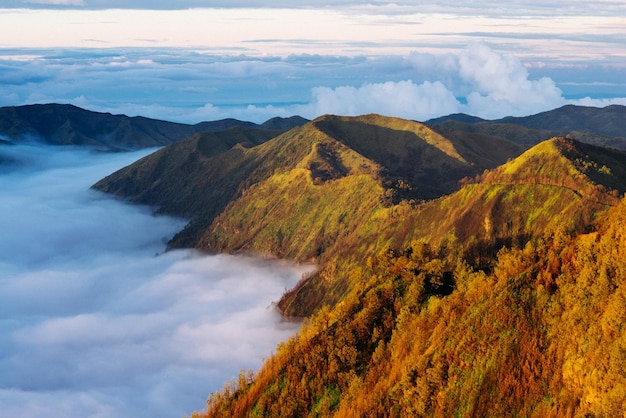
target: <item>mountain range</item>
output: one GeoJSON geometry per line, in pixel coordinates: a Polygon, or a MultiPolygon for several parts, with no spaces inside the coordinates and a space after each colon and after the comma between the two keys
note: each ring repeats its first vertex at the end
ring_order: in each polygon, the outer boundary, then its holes
{"type": "Polygon", "coordinates": [[[247,127],[271,130],[286,130],[305,123],[305,119],[299,117],[287,118],[273,118],[260,125],[254,123],[230,119],[208,122],[203,122],[193,125],[169,122],[141,117],[132,117],[90,111],[68,104],[52,104],[0,107],[0,140],[15,142],[24,141],[42,142],[53,145],[85,145],[110,150],[129,150],[167,146],[195,133],[210,131],[218,131],[236,127],[247,127]]]}
{"type": "Polygon", "coordinates": [[[96,183],[94,188],[140,203],[158,207],[157,212],[191,218],[190,223],[169,244],[174,247],[192,247],[215,252],[250,252],[267,256],[319,262],[320,270],[282,297],[279,306],[287,316],[309,316],[325,304],[335,304],[351,289],[348,265],[357,265],[381,247],[400,248],[419,238],[437,246],[451,245],[477,268],[488,267],[501,245],[523,242],[563,223],[570,232],[588,229],[599,212],[616,203],[626,188],[626,153],[560,137],[544,141],[529,149],[498,136],[458,132],[447,137],[434,127],[417,122],[375,115],[355,117],[324,116],[277,136],[258,136],[263,131],[226,131],[221,134],[196,135],[150,155],[96,183]],[[337,264],[346,267],[335,271],[337,264]]]}
{"type": "MultiPolygon", "coordinates": [[[[568,106],[533,116],[486,121],[466,115],[454,115],[425,123],[377,115],[351,117],[326,115],[307,122],[298,117],[278,131],[244,123],[223,129],[195,131],[97,182],[94,188],[134,202],[154,206],[157,212],[185,217],[190,223],[171,240],[170,247],[192,247],[211,252],[251,253],[266,257],[318,263],[318,270],[284,293],[277,305],[285,316],[307,319],[298,335],[281,345],[257,373],[245,373],[209,398],[206,411],[194,416],[620,416],[626,408],[626,337],[622,326],[626,319],[626,199],[626,153],[623,149],[626,108],[615,105],[602,109],[568,106]]],[[[143,143],[127,139],[109,148],[143,143]]],[[[156,121],[143,132],[156,132],[156,121]]]]}
{"type": "Polygon", "coordinates": [[[497,120],[487,120],[464,114],[456,114],[430,120],[427,123],[446,133],[457,131],[476,134],[493,135],[505,138],[513,142],[527,146],[534,145],[547,138],[561,136],[568,136],[589,143],[618,149],[626,150],[626,106],[614,105],[601,108],[567,105],[560,108],[524,117],[507,117],[497,120]]]}

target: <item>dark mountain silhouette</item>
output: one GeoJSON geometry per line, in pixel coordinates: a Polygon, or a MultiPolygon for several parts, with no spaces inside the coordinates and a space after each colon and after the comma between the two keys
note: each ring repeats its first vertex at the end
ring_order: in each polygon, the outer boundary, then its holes
{"type": "Polygon", "coordinates": [[[557,109],[525,117],[508,117],[495,121],[501,123],[511,123],[526,126],[532,128],[557,131],[583,132],[599,134],[611,137],[624,137],[624,133],[626,128],[626,106],[617,105],[613,105],[602,108],[568,105],[557,109]]]}
{"type": "Polygon", "coordinates": [[[54,145],[85,145],[114,150],[130,150],[144,148],[166,146],[199,132],[224,130],[235,127],[245,127],[276,130],[288,130],[307,121],[298,117],[285,119],[275,118],[263,125],[231,119],[200,123],[193,125],[169,122],[141,117],[133,117],[88,111],[69,104],[43,104],[0,108],[0,137],[16,142],[25,140],[38,141],[54,145]]]}
{"type": "Polygon", "coordinates": [[[626,150],[626,106],[614,105],[602,108],[567,105],[557,109],[525,117],[507,117],[496,120],[485,120],[462,114],[451,115],[440,118],[430,120],[426,123],[433,126],[443,134],[454,135],[453,131],[460,131],[469,133],[501,137],[513,142],[527,146],[531,146],[549,138],[559,136],[563,137],[568,136],[584,142],[617,149],[626,150]]]}

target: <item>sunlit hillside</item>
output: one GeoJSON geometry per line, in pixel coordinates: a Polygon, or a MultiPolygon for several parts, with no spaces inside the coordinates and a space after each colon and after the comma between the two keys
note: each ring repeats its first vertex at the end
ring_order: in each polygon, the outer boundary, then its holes
{"type": "Polygon", "coordinates": [[[336,259],[331,270],[322,266],[323,275],[310,277],[282,300],[286,311],[302,309],[309,302],[308,293],[318,300],[320,283],[342,280],[341,267],[349,270],[348,290],[338,300],[331,296],[322,301],[299,335],[282,345],[257,374],[245,374],[209,399],[206,416],[468,416],[619,416],[626,406],[625,340],[621,327],[626,306],[623,295],[626,277],[624,224],[626,213],[626,202],[615,197],[624,190],[609,189],[585,174],[596,170],[611,178],[610,184],[626,184],[622,171],[626,155],[555,138],[532,149],[453,194],[416,207],[399,205],[395,216],[384,217],[372,234],[369,256],[356,243],[352,255],[336,259]],[[577,158],[583,149],[589,152],[583,161],[577,158]],[[436,230],[446,230],[446,234],[437,239],[436,230]],[[360,264],[354,261],[355,254],[361,254],[360,264]],[[591,161],[589,155],[607,157],[591,161]]]}
{"type": "MultiPolygon", "coordinates": [[[[623,224],[626,211],[626,153],[564,137],[547,138],[528,149],[493,134],[431,128],[418,122],[372,115],[357,117],[325,116],[281,134],[245,128],[193,136],[147,157],[102,180],[95,187],[138,202],[152,204],[159,212],[187,216],[191,222],[171,243],[215,252],[250,253],[267,257],[317,262],[318,270],[284,293],[277,305],[284,315],[306,319],[299,334],[279,347],[258,373],[246,372],[209,399],[207,411],[198,416],[585,416],[616,416],[626,408],[626,344],[621,327],[626,300],[622,295],[625,276],[623,224]]],[[[506,125],[521,136],[528,129],[506,125]]]]}
{"type": "Polygon", "coordinates": [[[323,309],[311,318],[296,337],[281,345],[257,375],[244,375],[208,400],[208,412],[196,416],[328,416],[345,417],[378,416],[532,416],[536,417],[621,416],[626,407],[626,339],[622,327],[626,313],[626,236],[626,200],[605,214],[598,231],[574,236],[561,228],[532,239],[519,248],[502,249],[495,255],[493,268],[486,272],[474,269],[458,256],[451,264],[446,250],[417,241],[400,250],[384,249],[366,259],[358,284],[334,309],[323,309]]]}

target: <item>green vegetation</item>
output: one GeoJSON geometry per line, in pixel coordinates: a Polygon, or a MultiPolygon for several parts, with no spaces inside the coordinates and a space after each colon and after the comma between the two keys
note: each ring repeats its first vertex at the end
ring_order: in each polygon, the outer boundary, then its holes
{"type": "Polygon", "coordinates": [[[278,306],[285,315],[306,318],[300,333],[280,346],[258,373],[243,372],[237,380],[209,398],[206,411],[195,415],[244,417],[347,416],[618,416],[626,407],[626,341],[622,326],[626,313],[626,228],[626,153],[585,144],[570,138],[552,138],[527,150],[491,135],[454,133],[450,138],[418,122],[371,115],[354,118],[326,116],[279,135],[263,130],[239,129],[195,136],[160,151],[106,178],[95,187],[157,206],[161,212],[191,217],[188,227],[177,236],[171,245],[191,245],[208,251],[249,252],[265,256],[317,262],[319,269],[283,295],[278,306]]]}
{"type": "MultiPolygon", "coordinates": [[[[498,165],[521,152],[520,148],[502,140],[488,143],[465,141],[458,146],[416,122],[371,115],[357,118],[322,117],[303,127],[293,129],[281,135],[274,131],[245,128],[196,135],[151,155],[138,162],[111,175],[94,185],[97,189],[159,208],[157,212],[190,218],[191,222],[170,244],[175,247],[197,247],[210,250],[231,251],[246,249],[277,255],[295,255],[296,251],[267,245],[268,240],[261,235],[254,234],[260,241],[256,243],[245,233],[232,236],[219,233],[225,228],[226,232],[242,230],[241,226],[227,223],[240,218],[242,225],[250,225],[288,222],[295,226],[306,209],[328,220],[328,229],[336,228],[333,220],[345,212],[344,218],[357,225],[348,214],[363,212],[365,208],[388,207],[404,200],[418,201],[441,196],[458,188],[458,180],[498,165]],[[369,181],[362,177],[356,181],[352,176],[365,176],[379,185],[378,190],[367,185],[365,194],[355,195],[341,207],[335,203],[333,208],[328,205],[340,190],[352,182],[357,185],[369,181]],[[289,184],[295,175],[292,170],[307,170],[312,183],[307,189],[320,196],[329,194],[326,199],[316,200],[298,188],[306,183],[289,184]],[[256,218],[245,208],[247,202],[280,199],[282,195],[303,201],[286,203],[285,199],[271,203],[271,213],[256,210],[256,218]],[[475,162],[465,149],[502,148],[475,162]],[[267,194],[278,187],[282,194],[267,194]],[[207,231],[216,232],[215,236],[207,236],[207,231]],[[301,208],[294,212],[286,208],[301,208]],[[295,218],[288,221],[285,214],[295,218]],[[319,204],[327,208],[314,208],[319,204]],[[327,210],[339,213],[322,213],[327,210]]],[[[317,259],[319,255],[315,252],[299,250],[298,260],[317,259]]],[[[298,241],[285,240],[286,245],[298,245],[298,241]]],[[[329,236],[320,236],[320,241],[328,240],[329,236]]]]}
{"type": "Polygon", "coordinates": [[[626,313],[626,200],[608,212],[599,231],[572,237],[561,229],[528,241],[522,248],[501,249],[494,259],[494,268],[489,273],[472,269],[461,257],[451,263],[444,249],[434,250],[424,242],[415,242],[401,252],[386,248],[367,260],[359,288],[354,288],[335,308],[319,310],[303,327],[298,335],[280,346],[255,377],[226,387],[224,391],[210,396],[207,411],[194,416],[264,416],[268,417],[313,416],[357,417],[366,416],[525,416],[536,417],[621,416],[626,406],[626,334],[622,331],[626,313]]]}

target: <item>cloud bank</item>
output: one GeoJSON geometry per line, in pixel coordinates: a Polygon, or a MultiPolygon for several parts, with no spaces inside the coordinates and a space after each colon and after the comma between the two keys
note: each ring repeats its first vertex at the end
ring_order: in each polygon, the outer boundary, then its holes
{"type": "Polygon", "coordinates": [[[230,117],[261,122],[273,117],[299,115],[312,118],[328,113],[348,115],[375,113],[421,120],[462,112],[485,118],[528,115],[568,104],[599,106],[626,103],[626,82],[622,79],[623,69],[617,61],[610,65],[587,63],[552,63],[524,62],[514,55],[500,52],[482,43],[475,43],[456,53],[436,54],[416,51],[406,56],[356,57],[315,55],[291,55],[287,57],[252,57],[244,55],[217,55],[211,52],[171,49],[36,50],[22,51],[8,50],[0,51],[0,105],[10,105],[53,102],[70,103],[92,110],[143,116],[191,123],[230,117]]]}
{"type": "Polygon", "coordinates": [[[206,397],[244,369],[257,369],[279,342],[295,332],[297,325],[283,322],[270,305],[286,289],[294,285],[306,268],[229,256],[204,256],[187,250],[163,253],[164,243],[184,223],[178,219],[151,216],[149,209],[127,205],[88,189],[94,181],[143,155],[138,153],[110,155],[38,146],[0,146],[0,189],[3,195],[0,204],[0,329],[0,405],[7,416],[34,417],[42,414],[67,417],[182,416],[203,408],[206,397]]]}

